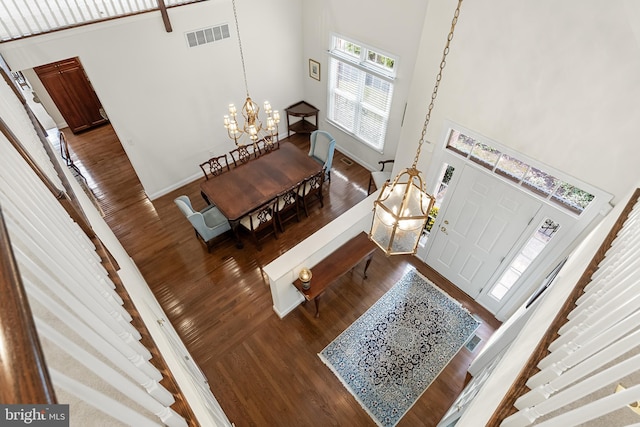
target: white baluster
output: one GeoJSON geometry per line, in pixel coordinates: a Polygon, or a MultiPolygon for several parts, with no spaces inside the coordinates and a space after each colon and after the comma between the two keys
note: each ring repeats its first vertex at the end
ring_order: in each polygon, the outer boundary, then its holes
{"type": "MultiPolygon", "coordinates": [[[[150,352],[139,342],[125,339],[128,337],[121,329],[116,330],[111,326],[115,325],[103,322],[104,318],[97,315],[91,308],[86,306],[72,294],[55,280],[51,278],[30,259],[24,255],[20,249],[14,247],[15,256],[20,265],[24,265],[27,271],[29,271],[55,295],[63,301],[81,319],[94,330],[107,340],[138,367],[144,366],[142,360],[149,360],[151,356],[150,352]]],[[[146,374],[154,378],[158,375],[151,370],[145,370],[146,374]]]]}
{"type": "Polygon", "coordinates": [[[63,374],[54,368],[50,368],[49,371],[53,382],[71,394],[83,400],[97,409],[127,425],[139,427],[162,427],[162,425],[145,417],[132,409],[108,396],[97,391],[63,374]]]}
{"type": "Polygon", "coordinates": [[[629,293],[633,293],[633,288],[640,279],[640,270],[634,270],[630,272],[625,269],[621,270],[621,274],[612,279],[612,282],[608,288],[601,293],[599,298],[595,297],[589,300],[591,304],[584,304],[577,305],[568,317],[569,321],[559,331],[560,334],[564,333],[564,330],[571,327],[566,325],[578,324],[583,322],[592,314],[597,310],[608,305],[616,304],[612,300],[623,301],[629,293]]]}
{"type": "Polygon", "coordinates": [[[562,328],[564,333],[549,346],[549,350],[553,352],[556,348],[573,340],[581,333],[591,327],[608,322],[610,324],[614,323],[624,317],[628,315],[640,306],[640,295],[632,286],[619,294],[609,299],[601,306],[593,310],[583,322],[569,321],[564,325],[570,325],[570,329],[562,328]]]}
{"type": "Polygon", "coordinates": [[[121,369],[135,381],[147,389],[148,392],[159,401],[167,406],[174,403],[173,395],[161,385],[157,384],[162,378],[160,371],[148,362],[144,361],[144,366],[137,366],[117,349],[117,347],[112,346],[108,341],[83,324],[80,320],[59,304],[50,298],[36,286],[27,279],[25,283],[30,296],[38,300],[41,304],[49,309],[51,313],[63,322],[99,352],[104,355],[116,366],[121,369]]]}
{"type": "Polygon", "coordinates": [[[581,352],[580,350],[561,362],[570,370],[556,375],[556,378],[540,385],[532,385],[536,382],[532,376],[526,386],[543,389],[544,393],[527,393],[521,396],[516,402],[515,407],[522,408],[539,404],[545,399],[555,392],[563,389],[571,384],[584,378],[590,375],[603,366],[628,352],[638,346],[640,342],[640,331],[637,331],[616,342],[606,347],[606,343],[598,343],[587,349],[581,352]],[[566,360],[573,358],[575,360],[566,360]]]}
{"type": "Polygon", "coordinates": [[[36,317],[35,322],[40,336],[47,338],[69,354],[109,384],[126,395],[132,400],[144,408],[160,417],[163,422],[172,427],[187,427],[186,421],[178,414],[170,408],[164,405],[142,390],[134,383],[130,381],[117,371],[98,359],[64,336],[48,325],[47,323],[36,317]]]}
{"type": "MultiPolygon", "coordinates": [[[[591,282],[588,290],[585,289],[585,293],[576,301],[576,305],[579,306],[585,303],[589,304],[589,300],[592,300],[592,295],[601,295],[615,288],[613,287],[624,279],[637,273],[640,268],[640,256],[634,256],[627,262],[626,262],[610,274],[605,278],[601,278],[591,282]]],[[[575,316],[573,312],[569,315],[569,319],[575,316]]]]}
{"type": "MultiPolygon", "coordinates": [[[[620,392],[611,394],[605,397],[566,412],[558,416],[544,422],[537,424],[537,427],[566,427],[570,425],[583,425],[589,421],[594,420],[602,416],[631,404],[640,401],[640,385],[636,385],[620,392]]],[[[632,425],[638,427],[638,422],[632,425]]]]}
{"type": "Polygon", "coordinates": [[[614,342],[637,327],[640,322],[640,311],[637,311],[630,316],[625,318],[620,322],[615,324],[603,334],[594,335],[592,334],[586,334],[582,336],[574,343],[576,346],[569,351],[562,351],[564,348],[551,353],[543,359],[538,365],[541,369],[538,373],[532,376],[527,383],[528,387],[533,388],[550,381],[557,376],[558,371],[562,371],[561,366],[557,364],[562,363],[567,367],[571,367],[603,348],[614,342]],[[552,372],[547,371],[552,368],[552,372]]]}
{"type": "Polygon", "coordinates": [[[504,420],[501,425],[503,427],[517,427],[529,425],[539,417],[549,414],[566,406],[605,386],[617,381],[626,376],[630,372],[636,371],[640,361],[640,354],[637,355],[604,370],[554,395],[537,405],[523,409],[504,420]]]}
{"type": "MultiPolygon", "coordinates": [[[[59,254],[57,251],[47,252],[40,247],[37,242],[30,238],[29,234],[25,232],[20,243],[24,244],[24,249],[33,254],[40,263],[45,263],[52,272],[56,275],[58,282],[65,285],[74,296],[78,299],[94,313],[101,318],[102,322],[108,324],[111,328],[122,336],[127,338],[128,342],[138,341],[141,337],[138,331],[129,323],[125,321],[122,317],[118,317],[107,311],[104,300],[90,293],[68,272],[61,268],[53,257],[59,254]]],[[[14,228],[20,226],[14,223],[11,216],[7,215],[7,223],[12,224],[14,228]]]]}

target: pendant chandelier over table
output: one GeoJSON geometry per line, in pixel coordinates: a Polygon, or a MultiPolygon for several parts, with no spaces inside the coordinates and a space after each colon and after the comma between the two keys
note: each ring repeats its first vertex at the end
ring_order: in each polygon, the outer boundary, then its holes
{"type": "Polygon", "coordinates": [[[438,72],[412,166],[402,171],[391,182],[387,180],[374,204],[373,220],[369,236],[387,255],[408,254],[414,254],[417,250],[420,237],[425,226],[435,199],[426,190],[426,185],[422,177],[422,173],[417,170],[417,164],[431,114],[438,91],[450,46],[460,11],[462,0],[459,0],[454,15],[443,53],[438,72]]]}
{"type": "Polygon", "coordinates": [[[266,145],[274,144],[278,137],[278,124],[280,120],[280,116],[278,110],[272,110],[270,103],[267,101],[264,102],[264,112],[266,116],[266,127],[259,118],[260,108],[250,97],[248,87],[245,64],[238,22],[237,12],[235,0],[232,0],[235,21],[244,80],[246,93],[246,99],[241,110],[241,114],[244,119],[244,122],[241,127],[238,122],[238,111],[234,104],[229,105],[229,114],[224,116],[224,125],[227,130],[229,138],[233,140],[237,146],[255,145],[260,140],[264,140],[266,145]]]}

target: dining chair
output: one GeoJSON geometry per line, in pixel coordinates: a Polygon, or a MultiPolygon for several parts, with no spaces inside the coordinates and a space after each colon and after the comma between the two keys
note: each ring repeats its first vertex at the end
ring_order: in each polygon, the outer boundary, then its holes
{"type": "Polygon", "coordinates": [[[225,154],[211,158],[205,162],[200,164],[200,168],[201,168],[207,181],[211,176],[212,177],[218,176],[225,172],[229,171],[230,167],[228,162],[228,158],[226,154],[225,154]]]}
{"type": "Polygon", "coordinates": [[[308,206],[310,202],[319,201],[322,208],[323,206],[323,185],[326,172],[324,168],[320,172],[305,180],[300,186],[297,191],[299,203],[302,204],[305,212],[305,216],[308,217],[308,206]]]}
{"type": "Polygon", "coordinates": [[[276,207],[276,197],[251,212],[240,219],[240,225],[249,231],[253,237],[258,251],[262,250],[261,240],[262,240],[272,233],[277,240],[276,207]],[[257,235],[262,233],[262,236],[257,235]]]}
{"type": "Polygon", "coordinates": [[[323,165],[324,169],[326,172],[326,176],[329,181],[331,180],[330,173],[336,142],[332,135],[329,132],[318,130],[311,132],[310,139],[310,145],[309,156],[323,165]]]}
{"type": "Polygon", "coordinates": [[[244,164],[257,157],[258,150],[255,144],[249,145],[240,145],[235,149],[230,151],[229,153],[231,156],[235,167],[244,164]]]}
{"type": "Polygon", "coordinates": [[[272,151],[280,148],[280,142],[271,138],[272,139],[260,139],[256,144],[258,151],[259,155],[262,155],[272,151]]]}
{"type": "Polygon", "coordinates": [[[280,232],[284,232],[284,222],[294,218],[295,218],[297,222],[300,222],[298,196],[298,190],[302,183],[300,183],[287,190],[278,194],[276,206],[276,215],[280,232]]]}
{"type": "Polygon", "coordinates": [[[225,216],[219,211],[217,207],[210,205],[200,211],[195,211],[188,196],[182,195],[173,200],[180,210],[190,222],[194,229],[196,235],[207,247],[208,252],[210,253],[215,239],[231,229],[229,222],[225,216]]]}
{"type": "Polygon", "coordinates": [[[391,176],[391,170],[385,171],[385,167],[386,165],[394,162],[394,160],[384,160],[378,162],[381,166],[379,171],[370,171],[370,177],[368,187],[368,195],[370,195],[372,191],[372,184],[375,184],[376,189],[381,189],[383,185],[386,181],[390,180],[391,176]]]}
{"type": "MultiPolygon", "coordinates": [[[[219,176],[221,174],[230,170],[227,154],[223,154],[225,155],[213,157],[203,163],[199,165],[202,170],[206,180],[207,180],[211,177],[219,176]]],[[[205,202],[209,205],[213,205],[212,204],[206,195],[202,190],[201,192],[201,196],[205,202]]]]}

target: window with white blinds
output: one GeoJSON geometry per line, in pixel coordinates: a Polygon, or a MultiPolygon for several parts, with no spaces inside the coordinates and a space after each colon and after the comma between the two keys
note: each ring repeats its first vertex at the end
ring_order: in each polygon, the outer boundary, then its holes
{"type": "Polygon", "coordinates": [[[389,55],[365,46],[357,42],[352,41],[333,35],[329,61],[329,76],[328,119],[334,124],[376,150],[382,152],[383,150],[393,91],[393,81],[396,74],[396,59],[389,55]]]}

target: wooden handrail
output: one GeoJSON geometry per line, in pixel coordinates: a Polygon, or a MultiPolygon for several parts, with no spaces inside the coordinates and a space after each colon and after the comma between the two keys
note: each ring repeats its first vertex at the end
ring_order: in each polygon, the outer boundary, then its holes
{"type": "Polygon", "coordinates": [[[7,404],[29,403],[36,404],[52,404],[57,402],[36,330],[27,296],[18,271],[1,208],[0,208],[0,348],[4,349],[0,355],[0,402],[7,404]]]}
{"type": "Polygon", "coordinates": [[[640,198],[640,187],[634,193],[586,268],[569,296],[551,324],[544,337],[540,341],[509,390],[504,396],[500,404],[488,422],[486,426],[497,427],[505,419],[517,411],[514,405],[517,399],[530,390],[526,385],[529,378],[539,371],[538,365],[542,359],[549,354],[548,348],[551,343],[559,337],[558,331],[568,320],[568,315],[576,306],[576,302],[584,292],[584,288],[591,282],[591,278],[600,264],[605,258],[607,252],[623,226],[634,206],[640,198]]]}

